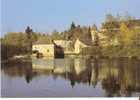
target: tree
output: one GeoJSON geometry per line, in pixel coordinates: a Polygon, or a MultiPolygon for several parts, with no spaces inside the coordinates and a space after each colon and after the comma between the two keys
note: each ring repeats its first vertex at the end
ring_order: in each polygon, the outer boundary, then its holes
{"type": "Polygon", "coordinates": [[[63,39],[62,33],[61,35],[57,30],[54,30],[52,33],[51,37],[53,40],[62,39],[63,39]]]}
{"type": "Polygon", "coordinates": [[[134,35],[132,39],[133,41],[133,45],[137,46],[135,47],[140,47],[140,29],[133,29],[132,31],[134,35]]]}
{"type": "Polygon", "coordinates": [[[5,43],[7,45],[12,45],[21,46],[25,46],[27,43],[27,38],[25,34],[20,32],[19,33],[13,32],[9,32],[11,33],[8,33],[5,35],[3,39],[3,43],[5,43]]]}
{"type": "Polygon", "coordinates": [[[95,24],[92,26],[92,30],[98,31],[97,30],[97,26],[95,24]]]}
{"type": "Polygon", "coordinates": [[[32,35],[33,31],[28,25],[27,28],[25,30],[27,36],[28,46],[28,50],[30,54],[32,50],[32,35]]]}
{"type": "Polygon", "coordinates": [[[74,22],[72,22],[70,26],[70,30],[68,32],[68,36],[67,34],[68,40],[72,40],[74,38],[75,32],[74,34],[76,27],[76,26],[74,22]]]}
{"type": "Polygon", "coordinates": [[[89,26],[87,34],[87,38],[92,41],[91,28],[89,26]]]}
{"type": "Polygon", "coordinates": [[[132,38],[134,34],[132,32],[127,26],[125,23],[121,23],[120,28],[120,39],[122,40],[120,40],[123,45],[130,45],[132,42],[132,38]]]}
{"type": "Polygon", "coordinates": [[[32,33],[33,32],[31,28],[28,26],[27,27],[25,31],[27,34],[28,39],[31,39],[32,33]]]}
{"type": "Polygon", "coordinates": [[[2,59],[8,59],[8,58],[13,56],[16,55],[23,54],[27,53],[27,46],[28,42],[27,44],[27,38],[25,33],[20,33],[22,32],[17,33],[15,32],[12,32],[8,33],[2,38],[1,43],[1,47],[2,51],[1,49],[2,57],[2,59]]]}
{"type": "Polygon", "coordinates": [[[46,36],[41,36],[39,37],[37,42],[42,43],[51,43],[52,42],[52,38],[48,35],[46,36]]]}
{"type": "Polygon", "coordinates": [[[72,30],[76,28],[76,26],[74,22],[72,22],[70,30],[71,29],[72,30]]]}
{"type": "Polygon", "coordinates": [[[94,38],[95,36],[95,46],[99,46],[99,36],[97,32],[96,31],[94,38]]]}

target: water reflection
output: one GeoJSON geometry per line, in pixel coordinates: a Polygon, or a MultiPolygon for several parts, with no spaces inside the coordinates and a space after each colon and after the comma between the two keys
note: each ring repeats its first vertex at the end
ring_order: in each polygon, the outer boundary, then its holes
{"type": "MultiPolygon", "coordinates": [[[[135,93],[140,93],[140,77],[139,79],[140,73],[140,61],[136,59],[96,59],[86,58],[88,59],[82,58],[76,58],[74,59],[70,58],[67,58],[63,59],[37,59],[19,60],[13,61],[3,64],[2,65],[2,69],[3,75],[7,75],[12,78],[19,77],[24,77],[24,78],[28,84],[32,83],[32,80],[39,76],[44,75],[48,77],[48,76],[52,76],[54,80],[55,80],[59,77],[63,78],[65,81],[69,81],[72,88],[74,88],[76,84],[82,84],[80,83],[87,85],[87,83],[90,88],[98,88],[97,86],[100,82],[101,84],[102,90],[106,93],[101,95],[106,96],[135,96],[135,93]]],[[[97,96],[93,94],[92,96],[97,96]]],[[[87,92],[85,91],[80,91],[83,92],[87,92]]],[[[58,82],[56,81],[54,81],[54,82],[58,82]]],[[[61,84],[61,83],[62,82],[58,83],[61,84]]]]}

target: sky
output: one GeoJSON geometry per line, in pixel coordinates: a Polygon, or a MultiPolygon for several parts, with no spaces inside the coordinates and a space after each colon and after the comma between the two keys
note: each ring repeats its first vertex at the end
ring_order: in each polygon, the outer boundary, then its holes
{"type": "Polygon", "coordinates": [[[115,15],[119,14],[121,15],[127,12],[132,16],[137,17],[135,18],[140,18],[140,12],[139,14],[140,6],[140,0],[2,0],[1,5],[1,12],[2,16],[0,17],[2,20],[2,35],[3,35],[8,32],[24,32],[24,31],[27,26],[31,26],[34,31],[37,32],[43,32],[48,33],[53,31],[54,30],[62,31],[68,29],[73,20],[77,25],[79,24],[82,26],[86,25],[87,26],[95,24],[98,26],[105,20],[105,15],[110,13],[115,16],[115,15]]]}

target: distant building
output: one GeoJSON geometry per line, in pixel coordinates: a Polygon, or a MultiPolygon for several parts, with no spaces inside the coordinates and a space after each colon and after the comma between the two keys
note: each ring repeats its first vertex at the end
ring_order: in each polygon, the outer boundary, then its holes
{"type": "Polygon", "coordinates": [[[50,57],[54,57],[55,55],[54,51],[55,53],[55,45],[51,43],[47,44],[48,43],[41,43],[37,42],[35,43],[34,43],[32,47],[32,51],[35,51],[43,55],[44,56],[50,57]]]}
{"type": "Polygon", "coordinates": [[[90,47],[92,44],[92,42],[88,40],[76,38],[78,39],[76,40],[74,45],[75,51],[73,51],[77,54],[79,54],[82,50],[83,48],[90,47]]]}
{"type": "Polygon", "coordinates": [[[68,40],[54,40],[54,42],[57,46],[61,46],[63,49],[65,54],[70,53],[68,52],[73,52],[73,46],[72,41],[68,40]]]}
{"type": "Polygon", "coordinates": [[[41,54],[41,57],[47,57],[60,58],[64,58],[64,51],[62,47],[60,46],[55,44],[54,41],[45,42],[43,41],[38,41],[34,43],[33,42],[32,48],[33,54],[34,52],[37,58],[39,55],[39,58],[41,54]]]}

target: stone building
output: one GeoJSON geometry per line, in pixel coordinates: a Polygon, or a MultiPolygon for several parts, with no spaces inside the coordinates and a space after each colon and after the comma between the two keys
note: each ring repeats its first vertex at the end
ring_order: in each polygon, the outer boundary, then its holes
{"type": "Polygon", "coordinates": [[[67,54],[73,52],[73,44],[71,40],[54,40],[54,42],[57,46],[61,46],[63,49],[65,54],[67,54]]]}
{"type": "Polygon", "coordinates": [[[91,41],[86,40],[77,38],[77,39],[74,44],[74,48],[75,48],[74,52],[75,54],[79,54],[82,50],[83,48],[90,47],[92,45],[91,41]]]}
{"type": "Polygon", "coordinates": [[[49,44],[45,43],[35,42],[37,43],[33,44],[32,49],[32,51],[38,52],[39,53],[43,55],[43,56],[50,57],[55,57],[55,52],[54,54],[55,50],[55,45],[51,43],[47,43],[49,44]]]}

